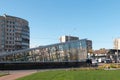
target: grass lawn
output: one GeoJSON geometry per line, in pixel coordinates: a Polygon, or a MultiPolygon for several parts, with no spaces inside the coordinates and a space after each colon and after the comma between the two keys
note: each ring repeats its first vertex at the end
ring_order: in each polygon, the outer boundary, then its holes
{"type": "Polygon", "coordinates": [[[40,72],[27,76],[16,80],[120,80],[120,70],[75,70],[77,71],[69,70],[65,71],[67,70],[55,70],[57,71],[52,71],[40,72]]]}

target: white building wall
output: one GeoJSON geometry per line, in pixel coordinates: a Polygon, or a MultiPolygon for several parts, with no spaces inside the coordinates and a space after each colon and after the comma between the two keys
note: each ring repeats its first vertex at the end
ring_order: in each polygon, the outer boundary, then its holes
{"type": "Polygon", "coordinates": [[[114,49],[120,49],[120,38],[116,38],[114,41],[114,49]]]}
{"type": "Polygon", "coordinates": [[[60,38],[60,42],[66,42],[66,36],[61,36],[60,38]]]}

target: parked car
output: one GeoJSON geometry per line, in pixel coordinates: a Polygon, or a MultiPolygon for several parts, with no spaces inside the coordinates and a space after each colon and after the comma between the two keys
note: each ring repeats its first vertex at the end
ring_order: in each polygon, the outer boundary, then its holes
{"type": "Polygon", "coordinates": [[[112,63],[112,60],[110,59],[106,59],[105,58],[104,63],[112,63]]]}
{"type": "Polygon", "coordinates": [[[92,66],[98,66],[98,61],[94,59],[92,59],[92,66]]]}

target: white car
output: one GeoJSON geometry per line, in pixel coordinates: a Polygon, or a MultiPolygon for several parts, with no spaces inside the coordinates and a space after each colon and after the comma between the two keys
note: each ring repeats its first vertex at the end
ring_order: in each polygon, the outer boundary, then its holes
{"type": "Polygon", "coordinates": [[[98,61],[94,59],[92,59],[92,64],[93,66],[97,66],[98,65],[98,61]]]}

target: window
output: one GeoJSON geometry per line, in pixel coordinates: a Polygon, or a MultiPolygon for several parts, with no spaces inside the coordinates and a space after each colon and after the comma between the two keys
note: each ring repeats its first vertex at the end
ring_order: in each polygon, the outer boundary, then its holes
{"type": "Polygon", "coordinates": [[[12,37],[10,37],[10,40],[12,40],[12,37]]]}
{"type": "Polygon", "coordinates": [[[8,44],[8,41],[6,41],[6,44],[8,44]]]}
{"type": "Polygon", "coordinates": [[[9,44],[11,44],[11,41],[9,41],[9,44]]]}
{"type": "Polygon", "coordinates": [[[11,28],[10,31],[11,33],[11,28]]]}

